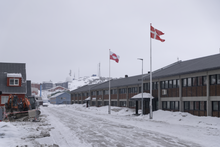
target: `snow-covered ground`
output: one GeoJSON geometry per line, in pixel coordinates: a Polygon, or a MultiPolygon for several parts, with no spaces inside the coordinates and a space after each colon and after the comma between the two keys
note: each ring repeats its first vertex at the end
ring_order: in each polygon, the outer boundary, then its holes
{"type": "Polygon", "coordinates": [[[191,115],[187,113],[179,112],[171,112],[159,110],[153,113],[153,118],[151,121],[148,115],[142,116],[133,116],[134,111],[133,109],[117,107],[111,107],[111,114],[109,115],[107,106],[101,107],[92,107],[86,108],[85,105],[76,104],[72,105],[51,105],[50,103],[48,107],[41,107],[41,122],[0,122],[0,146],[47,146],[58,145],[61,147],[118,147],[147,147],[145,146],[154,147],[192,147],[220,147],[220,118],[210,117],[199,117],[191,115]]]}

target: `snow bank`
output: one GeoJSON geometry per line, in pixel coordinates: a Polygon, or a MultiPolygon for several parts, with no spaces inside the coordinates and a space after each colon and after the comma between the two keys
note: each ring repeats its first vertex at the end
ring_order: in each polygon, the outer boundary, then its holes
{"type": "Polygon", "coordinates": [[[8,123],[4,122],[0,122],[0,145],[1,147],[5,147],[10,145],[11,146],[16,146],[15,140],[21,135],[21,131],[20,133],[19,130],[13,125],[9,122],[8,123]]]}

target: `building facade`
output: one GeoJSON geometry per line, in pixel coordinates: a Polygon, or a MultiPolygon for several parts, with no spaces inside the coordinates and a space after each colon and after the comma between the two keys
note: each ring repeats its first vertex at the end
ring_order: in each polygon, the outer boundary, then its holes
{"type": "Polygon", "coordinates": [[[8,100],[10,94],[19,96],[17,97],[20,98],[25,98],[26,93],[27,93],[26,74],[26,68],[25,63],[0,63],[0,90],[2,93],[2,95],[0,95],[0,106],[4,106],[5,104],[8,100]]]}
{"type": "Polygon", "coordinates": [[[53,104],[71,104],[71,94],[68,92],[63,92],[61,93],[57,93],[57,94],[52,96],[51,98],[50,96],[50,103],[53,104]]]}
{"type": "MultiPolygon", "coordinates": [[[[220,54],[184,61],[179,61],[162,68],[153,72],[152,83],[153,106],[153,110],[162,109],[162,110],[175,111],[187,112],[199,116],[213,116],[220,117],[220,54]]],[[[127,107],[134,108],[137,104],[141,110],[141,102],[130,101],[130,98],[136,94],[141,93],[141,85],[142,75],[137,75],[139,76],[127,77],[120,79],[111,80],[111,105],[114,106],[127,107]]],[[[86,88],[80,88],[72,91],[72,99],[74,103],[82,102],[83,97],[82,95],[89,92],[90,98],[97,98],[92,101],[91,99],[90,105],[98,106],[109,105],[109,83],[105,82],[94,86],[89,90],[86,88]]],[[[145,73],[143,80],[143,88],[144,92],[150,93],[150,75],[145,73]]],[[[146,107],[146,112],[149,112],[149,101],[145,101],[144,104],[146,107]]]]}
{"type": "Polygon", "coordinates": [[[59,83],[55,83],[55,86],[60,86],[65,88],[68,89],[68,82],[61,82],[59,83]]]}
{"type": "Polygon", "coordinates": [[[43,82],[42,85],[42,90],[47,90],[53,88],[53,84],[50,80],[49,82],[43,82]]]}

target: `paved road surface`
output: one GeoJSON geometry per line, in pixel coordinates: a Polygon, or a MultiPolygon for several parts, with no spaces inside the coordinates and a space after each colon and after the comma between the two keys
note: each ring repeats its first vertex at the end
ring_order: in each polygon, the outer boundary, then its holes
{"type": "Polygon", "coordinates": [[[147,130],[141,129],[137,127],[131,126],[126,125],[122,123],[117,123],[110,120],[104,118],[100,115],[95,116],[85,112],[79,110],[68,108],[64,108],[60,109],[57,107],[50,107],[43,109],[43,113],[48,115],[49,122],[52,126],[56,126],[54,130],[50,132],[55,144],[62,146],[71,146],[80,147],[84,146],[86,147],[90,146],[95,147],[200,147],[200,145],[173,137],[158,133],[147,130]]]}

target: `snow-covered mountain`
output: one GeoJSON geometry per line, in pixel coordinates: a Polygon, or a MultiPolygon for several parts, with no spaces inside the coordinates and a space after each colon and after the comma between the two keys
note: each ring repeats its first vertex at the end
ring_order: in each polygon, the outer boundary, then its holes
{"type": "MultiPolygon", "coordinates": [[[[69,91],[71,91],[83,86],[89,84],[95,84],[102,83],[108,81],[109,78],[101,77],[94,76],[88,77],[90,76],[86,76],[84,77],[80,77],[79,79],[75,79],[71,81],[68,82],[68,87],[69,91]]],[[[42,97],[43,99],[47,99],[52,95],[59,92],[62,92],[62,90],[56,90],[52,92],[50,92],[47,90],[42,90],[42,97]]],[[[40,90],[39,93],[40,95],[40,90]]]]}
{"type": "Polygon", "coordinates": [[[95,84],[102,83],[109,80],[109,78],[102,77],[98,77],[94,76],[95,77],[84,76],[86,77],[81,77],[78,79],[73,80],[71,83],[70,81],[68,86],[70,91],[74,90],[85,85],[90,84],[88,85],[93,84],[95,84]]]}

